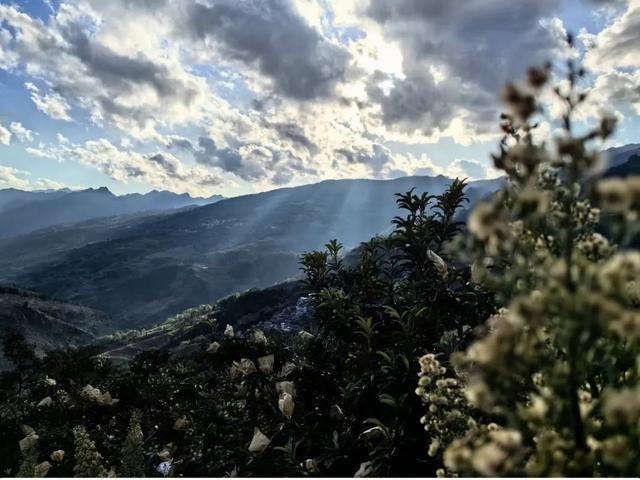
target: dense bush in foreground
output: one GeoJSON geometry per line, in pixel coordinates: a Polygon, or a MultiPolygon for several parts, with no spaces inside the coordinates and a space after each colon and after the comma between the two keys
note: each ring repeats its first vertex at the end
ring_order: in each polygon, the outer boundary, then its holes
{"type": "Polygon", "coordinates": [[[37,360],[18,335],[5,336],[6,355],[17,368],[2,376],[2,444],[11,454],[1,461],[7,473],[47,470],[49,475],[163,474],[182,475],[287,475],[422,474],[435,471],[438,465],[426,457],[420,398],[412,393],[419,369],[416,360],[428,344],[447,354],[468,344],[471,326],[476,325],[494,311],[490,295],[471,285],[469,268],[446,264],[443,248],[461,227],[453,218],[464,201],[464,183],[456,180],[448,191],[437,198],[410,192],[397,198],[404,215],[394,218],[395,231],[387,238],[374,239],[360,248],[355,268],[344,266],[338,242],[329,242],[326,251],[305,253],[302,263],[314,312],[314,323],[305,331],[291,335],[275,332],[267,336],[261,331],[234,332],[232,327],[216,322],[215,311],[200,309],[202,316],[191,320],[202,333],[186,355],[170,350],[152,350],[137,357],[129,366],[114,366],[89,349],[50,353],[44,360],[37,360]]]}

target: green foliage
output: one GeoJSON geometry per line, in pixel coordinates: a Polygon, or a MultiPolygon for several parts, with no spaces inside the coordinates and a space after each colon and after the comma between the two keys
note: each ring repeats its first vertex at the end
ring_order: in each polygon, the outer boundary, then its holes
{"type": "Polygon", "coordinates": [[[36,476],[35,472],[37,461],[37,456],[38,456],[36,448],[33,446],[31,446],[22,452],[22,459],[19,468],[17,472],[16,477],[25,478],[32,478],[36,476]]]}
{"type": "Polygon", "coordinates": [[[106,470],[102,464],[103,456],[97,451],[95,443],[91,439],[85,428],[81,426],[76,426],[73,430],[74,441],[75,449],[74,453],[75,459],[75,464],[73,471],[75,477],[106,477],[106,470]]]}
{"type": "Polygon", "coordinates": [[[137,410],[132,413],[128,431],[124,443],[122,450],[122,458],[120,475],[127,477],[144,477],[145,469],[145,460],[144,437],[140,424],[140,420],[142,415],[140,411],[137,410]]]}

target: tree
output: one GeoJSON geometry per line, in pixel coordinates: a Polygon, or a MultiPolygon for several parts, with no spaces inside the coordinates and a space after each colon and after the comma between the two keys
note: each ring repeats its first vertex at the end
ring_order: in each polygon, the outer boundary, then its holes
{"type": "Polygon", "coordinates": [[[37,362],[34,347],[27,342],[23,332],[17,328],[6,328],[1,336],[2,350],[5,358],[13,365],[18,384],[19,391],[21,391],[25,379],[33,369],[37,362]]]}
{"type": "Polygon", "coordinates": [[[144,438],[140,424],[141,412],[136,410],[132,413],[128,430],[122,450],[121,475],[127,477],[144,477],[145,469],[145,461],[144,438]]]}
{"type": "Polygon", "coordinates": [[[97,450],[95,444],[91,439],[83,426],[77,426],[73,429],[75,449],[75,460],[76,464],[73,470],[76,477],[106,477],[107,472],[102,463],[103,456],[97,450]]]}

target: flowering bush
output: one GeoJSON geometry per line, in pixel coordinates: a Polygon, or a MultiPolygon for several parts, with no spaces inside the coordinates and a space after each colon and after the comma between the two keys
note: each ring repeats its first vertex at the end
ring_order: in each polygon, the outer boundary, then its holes
{"type": "Polygon", "coordinates": [[[596,181],[592,176],[599,163],[598,145],[612,133],[614,121],[605,117],[597,127],[579,135],[573,132],[573,115],[587,96],[577,87],[584,72],[569,61],[566,88],[555,88],[555,95],[564,103],[563,132],[552,144],[534,142],[534,117],[540,110],[538,99],[548,76],[548,68],[530,70],[527,85],[506,87],[504,96],[509,112],[501,118],[505,135],[494,163],[507,174],[509,185],[492,199],[478,206],[469,217],[470,250],[475,257],[474,278],[493,289],[504,307],[487,322],[480,337],[462,352],[452,356],[451,378],[434,384],[434,361],[431,357],[422,357],[423,371],[417,393],[430,405],[424,420],[434,452],[442,449],[444,466],[450,474],[499,476],[638,475],[640,400],[638,394],[640,319],[639,301],[640,255],[627,244],[612,245],[598,230],[600,211],[593,203],[616,215],[617,229],[625,229],[638,218],[638,179],[596,181]],[[450,427],[446,420],[453,414],[457,420],[450,427]],[[446,411],[440,414],[438,402],[444,403],[446,411]],[[452,384],[442,391],[447,380],[452,384]]]}

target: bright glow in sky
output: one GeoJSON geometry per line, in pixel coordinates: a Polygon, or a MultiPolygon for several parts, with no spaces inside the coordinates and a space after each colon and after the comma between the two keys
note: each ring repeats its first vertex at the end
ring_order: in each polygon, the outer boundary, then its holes
{"type": "MultiPolygon", "coordinates": [[[[506,80],[522,78],[527,66],[562,58],[564,31],[574,32],[579,39],[575,55],[581,56],[590,72],[588,81],[595,89],[580,115],[587,122],[606,110],[622,119],[614,144],[640,143],[640,0],[470,0],[463,2],[432,0],[39,0],[0,1],[0,186],[27,189],[106,186],[117,193],[163,189],[200,195],[219,193],[228,196],[332,178],[387,178],[416,174],[440,174],[478,179],[495,176],[488,157],[497,139],[498,92],[506,80]]],[[[555,128],[552,108],[546,130],[555,128]]]]}

